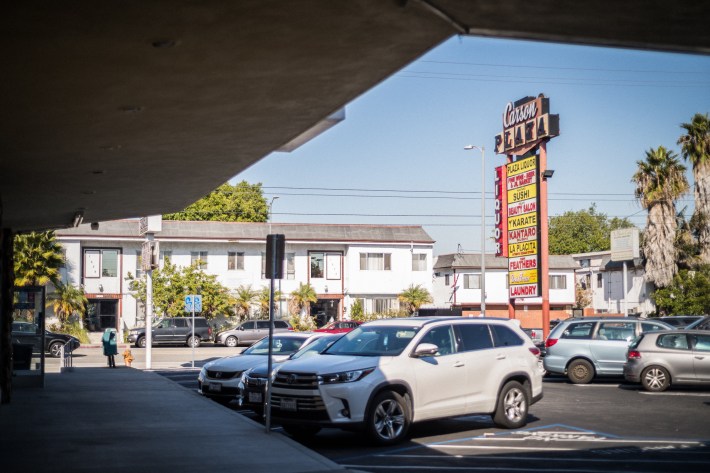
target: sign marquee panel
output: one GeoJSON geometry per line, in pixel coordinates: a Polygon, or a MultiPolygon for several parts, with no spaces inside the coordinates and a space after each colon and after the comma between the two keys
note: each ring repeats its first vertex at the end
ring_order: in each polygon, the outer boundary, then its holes
{"type": "Polygon", "coordinates": [[[540,293],[540,271],[539,262],[540,258],[539,235],[539,163],[537,156],[533,156],[515,161],[506,165],[506,193],[507,237],[508,275],[509,297],[537,297],[540,293]]]}

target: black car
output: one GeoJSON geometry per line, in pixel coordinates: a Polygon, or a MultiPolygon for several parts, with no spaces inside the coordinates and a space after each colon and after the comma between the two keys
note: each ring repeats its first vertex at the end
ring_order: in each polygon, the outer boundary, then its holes
{"type": "MultiPolygon", "coordinates": [[[[34,345],[34,352],[39,352],[38,346],[41,332],[37,324],[26,322],[13,321],[12,326],[12,343],[15,345],[34,345]]],[[[65,350],[72,351],[79,348],[80,344],[79,340],[71,335],[55,333],[45,330],[44,351],[53,357],[59,357],[61,352],[61,348],[66,345],[65,350]]]]}
{"type": "MultiPolygon", "coordinates": [[[[211,328],[204,317],[194,317],[195,324],[194,331],[194,340],[193,338],[192,317],[166,317],[154,322],[152,329],[152,345],[165,344],[185,344],[189,346],[199,347],[202,342],[207,341],[212,341],[213,333],[211,328]]],[[[130,329],[128,340],[137,347],[145,348],[146,344],[146,329],[144,327],[130,329]]]]}

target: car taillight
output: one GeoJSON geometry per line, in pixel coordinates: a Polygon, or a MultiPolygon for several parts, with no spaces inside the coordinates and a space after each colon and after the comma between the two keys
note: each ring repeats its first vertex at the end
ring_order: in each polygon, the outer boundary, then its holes
{"type": "Polygon", "coordinates": [[[638,359],[642,358],[641,357],[641,353],[639,351],[635,350],[629,350],[627,353],[627,360],[638,359]]]}
{"type": "Polygon", "coordinates": [[[208,336],[212,336],[212,328],[210,327],[208,327],[208,336]]]}
{"type": "Polygon", "coordinates": [[[539,357],[541,353],[541,351],[536,347],[529,347],[528,349],[534,356],[539,357]]]}
{"type": "Polygon", "coordinates": [[[548,348],[549,348],[555,345],[558,341],[558,339],[556,339],[548,338],[545,342],[545,347],[548,348]]]}

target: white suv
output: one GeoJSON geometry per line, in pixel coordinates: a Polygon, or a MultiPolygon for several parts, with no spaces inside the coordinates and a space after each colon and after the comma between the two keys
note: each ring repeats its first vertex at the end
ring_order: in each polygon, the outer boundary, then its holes
{"type": "Polygon", "coordinates": [[[285,363],[276,371],[272,391],[272,416],[293,436],[314,435],[324,426],[348,429],[364,429],[376,443],[385,445],[398,442],[404,439],[412,422],[473,414],[490,414],[497,425],[507,428],[518,428],[526,425],[529,406],[542,398],[542,374],[538,367],[539,350],[519,327],[508,319],[482,318],[438,318],[383,319],[365,324],[345,335],[321,354],[285,363]]]}

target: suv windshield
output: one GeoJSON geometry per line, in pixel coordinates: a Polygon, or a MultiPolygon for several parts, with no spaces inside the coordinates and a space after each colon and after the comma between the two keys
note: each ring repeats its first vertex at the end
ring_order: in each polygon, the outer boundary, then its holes
{"type": "Polygon", "coordinates": [[[419,327],[403,326],[361,326],[345,335],[323,352],[323,354],[360,356],[398,356],[409,343],[419,330],[419,327]]]}
{"type": "MultiPolygon", "coordinates": [[[[303,343],[305,339],[292,337],[286,338],[281,338],[273,337],[273,348],[272,353],[275,355],[291,354],[297,351],[303,343]]],[[[268,355],[269,344],[268,341],[268,337],[265,337],[252,345],[241,354],[246,355],[268,355]]]]}

